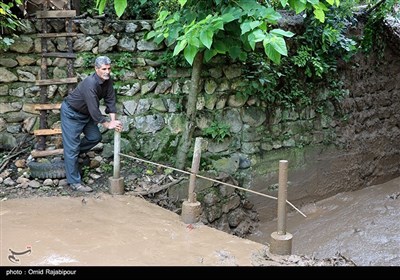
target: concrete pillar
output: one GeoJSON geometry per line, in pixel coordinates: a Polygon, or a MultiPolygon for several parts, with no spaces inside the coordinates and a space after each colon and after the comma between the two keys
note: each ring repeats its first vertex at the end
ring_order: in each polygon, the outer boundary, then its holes
{"type": "Polygon", "coordinates": [[[288,164],[288,160],[281,160],[279,163],[279,178],[278,201],[278,220],[277,231],[271,234],[270,248],[270,252],[274,254],[281,255],[290,255],[292,251],[292,234],[286,232],[286,212],[287,190],[287,182],[288,164]]]}
{"type": "Polygon", "coordinates": [[[182,205],[182,208],[181,219],[184,223],[189,224],[193,224],[199,222],[200,218],[201,210],[201,203],[197,201],[195,202],[184,201],[182,205]]]}
{"type": "Polygon", "coordinates": [[[113,177],[109,177],[109,192],[112,194],[116,194],[120,195],[124,194],[124,182],[123,177],[120,177],[120,148],[121,134],[119,131],[115,131],[114,134],[114,155],[113,168],[114,166],[113,173],[113,177]]]}
{"type": "Polygon", "coordinates": [[[121,195],[125,193],[124,186],[124,177],[115,178],[111,177],[109,177],[109,190],[110,194],[112,194],[121,195]]]}

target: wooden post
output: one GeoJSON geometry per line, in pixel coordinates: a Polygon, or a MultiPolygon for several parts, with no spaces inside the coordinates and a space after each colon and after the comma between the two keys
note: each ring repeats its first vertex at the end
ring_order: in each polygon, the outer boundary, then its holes
{"type": "Polygon", "coordinates": [[[278,207],[277,214],[278,218],[277,225],[277,233],[281,235],[287,234],[286,233],[286,211],[287,189],[287,181],[288,165],[288,161],[286,160],[280,160],[279,165],[279,178],[278,199],[278,207]]]}
{"type": "Polygon", "coordinates": [[[195,144],[193,157],[191,171],[189,184],[188,191],[188,200],[183,202],[182,205],[181,220],[187,224],[197,223],[199,221],[201,212],[201,204],[196,200],[196,196],[194,191],[196,184],[196,176],[199,170],[200,161],[201,155],[201,150],[202,138],[198,136],[195,140],[195,144]]]}
{"type": "Polygon", "coordinates": [[[202,138],[198,136],[195,140],[194,152],[193,157],[191,171],[190,179],[189,183],[188,200],[191,203],[196,202],[194,191],[196,183],[196,174],[198,173],[199,169],[200,162],[201,156],[201,146],[202,138]]]}
{"type": "Polygon", "coordinates": [[[286,214],[287,192],[287,184],[288,160],[280,160],[279,165],[279,178],[278,201],[278,207],[277,214],[278,216],[277,231],[271,234],[270,248],[270,252],[274,254],[281,255],[290,255],[292,250],[292,234],[286,232],[286,214]]]}

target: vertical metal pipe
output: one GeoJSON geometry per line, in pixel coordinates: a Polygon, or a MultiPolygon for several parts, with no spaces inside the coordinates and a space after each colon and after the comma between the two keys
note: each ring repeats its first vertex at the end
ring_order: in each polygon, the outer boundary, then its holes
{"type": "Polygon", "coordinates": [[[288,162],[287,160],[280,160],[279,165],[279,179],[278,200],[278,213],[277,234],[281,235],[285,235],[286,233],[286,206],[287,194],[288,162]]]}
{"type": "Polygon", "coordinates": [[[114,135],[114,164],[113,177],[114,179],[118,179],[120,176],[120,148],[121,136],[121,132],[115,130],[114,135]]]}
{"type": "Polygon", "coordinates": [[[199,169],[201,154],[201,146],[202,138],[198,136],[195,140],[195,144],[193,157],[192,162],[191,172],[189,184],[188,197],[188,201],[191,203],[197,202],[195,200],[194,193],[196,177],[197,172],[198,174],[199,169]]]}

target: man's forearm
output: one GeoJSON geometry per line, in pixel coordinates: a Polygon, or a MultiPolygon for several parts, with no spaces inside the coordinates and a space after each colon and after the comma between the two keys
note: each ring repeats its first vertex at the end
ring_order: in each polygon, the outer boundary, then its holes
{"type": "Polygon", "coordinates": [[[109,113],[110,119],[112,121],[116,120],[116,114],[114,113],[109,113]]]}

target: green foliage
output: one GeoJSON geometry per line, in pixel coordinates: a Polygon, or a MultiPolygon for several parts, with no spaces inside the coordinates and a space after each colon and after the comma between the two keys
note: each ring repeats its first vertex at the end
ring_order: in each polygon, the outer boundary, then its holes
{"type": "Polygon", "coordinates": [[[163,53],[160,58],[162,62],[162,64],[157,68],[156,73],[156,78],[160,78],[167,77],[167,70],[170,69],[183,68],[187,68],[190,66],[185,59],[181,56],[174,56],[172,52],[172,51],[168,50],[164,52],[163,53]]]}
{"type": "Polygon", "coordinates": [[[83,166],[82,169],[82,180],[84,183],[88,183],[89,179],[90,171],[90,167],[88,166],[83,166]]]}
{"type": "Polygon", "coordinates": [[[93,69],[95,61],[96,56],[93,53],[89,52],[85,52],[78,55],[81,57],[82,57],[83,61],[83,65],[81,65],[85,68],[88,68],[93,69]]]}
{"type": "Polygon", "coordinates": [[[112,64],[112,71],[116,78],[118,79],[124,75],[126,71],[132,69],[132,65],[133,57],[132,53],[128,52],[120,52],[122,53],[118,53],[118,55],[113,57],[112,64]]]}
{"type": "Polygon", "coordinates": [[[226,137],[230,137],[231,136],[230,129],[230,125],[228,125],[223,123],[215,122],[215,121],[211,123],[211,125],[203,130],[203,133],[205,137],[210,137],[218,142],[222,142],[226,137]]]}
{"type": "Polygon", "coordinates": [[[96,4],[95,6],[99,14],[105,13],[111,15],[115,12],[116,16],[121,19],[154,19],[156,16],[158,3],[163,1],[157,0],[146,1],[140,0],[141,1],[135,0],[96,0],[96,4]]]}
{"type": "Polygon", "coordinates": [[[147,78],[151,80],[166,76],[166,68],[176,68],[180,63],[176,59],[184,57],[187,64],[191,65],[199,52],[204,52],[204,58],[206,62],[218,55],[228,56],[234,60],[243,61],[248,68],[245,72],[245,77],[240,94],[256,96],[270,106],[280,106],[287,108],[304,107],[317,102],[313,99],[318,89],[308,85],[315,83],[317,87],[326,86],[339,94],[342,90],[329,85],[337,79],[336,67],[338,59],[348,60],[357,50],[356,42],[346,37],[345,33],[351,24],[352,7],[360,1],[319,0],[307,1],[267,1],[245,0],[230,1],[214,0],[195,1],[187,0],[163,0],[159,1],[141,0],[140,4],[158,4],[159,9],[154,29],[146,34],[145,38],[158,43],[164,42],[168,46],[173,47],[173,53],[167,53],[162,59],[164,64],[154,73],[148,73],[147,78]],[[294,37],[292,49],[288,50],[285,39],[294,36],[292,32],[276,28],[278,21],[281,17],[278,9],[291,10],[305,15],[305,32],[294,37]],[[259,47],[263,49],[264,57],[258,52],[259,47]],[[291,57],[287,58],[290,50],[291,57]]]}
{"type": "Polygon", "coordinates": [[[22,4],[21,0],[14,0],[13,2],[7,3],[0,2],[0,24],[1,28],[0,41],[0,50],[7,50],[9,46],[13,44],[14,40],[9,36],[4,36],[3,33],[5,31],[15,31],[18,26],[22,26],[23,25],[16,15],[13,14],[11,10],[13,6],[22,4]]]}
{"type": "Polygon", "coordinates": [[[113,165],[108,163],[105,163],[101,165],[101,169],[104,173],[109,174],[111,174],[113,171],[113,165]]]}
{"type": "Polygon", "coordinates": [[[364,35],[361,42],[361,46],[362,50],[366,53],[377,52],[379,56],[382,56],[385,48],[385,40],[382,39],[384,35],[383,25],[383,21],[385,17],[390,15],[398,19],[399,19],[400,15],[397,11],[396,13],[395,5],[400,3],[398,0],[388,0],[384,1],[370,1],[372,5],[368,5],[369,9],[365,13],[361,15],[360,19],[366,21],[364,29],[364,35]]]}
{"type": "Polygon", "coordinates": [[[94,0],[84,0],[80,2],[80,6],[81,12],[85,12],[89,14],[87,15],[94,16],[104,13],[110,18],[117,18],[124,20],[130,20],[128,19],[139,20],[143,19],[145,20],[152,19],[156,18],[157,7],[159,0],[151,0],[146,3],[142,4],[142,1],[134,0],[119,0],[114,2],[114,0],[100,0],[102,1],[94,0]],[[123,12],[120,16],[117,15],[116,10],[121,10],[125,4],[126,2],[126,6],[123,12]]]}
{"type": "Polygon", "coordinates": [[[245,60],[248,51],[254,51],[257,44],[261,44],[267,56],[274,62],[279,64],[282,56],[287,56],[287,50],[284,38],[294,36],[292,32],[274,28],[273,27],[281,16],[273,9],[256,1],[247,1],[243,0],[233,1],[221,1],[210,0],[206,1],[179,1],[181,7],[178,11],[175,6],[161,6],[155,29],[147,34],[146,39],[151,39],[158,44],[164,41],[169,46],[175,45],[174,50],[174,56],[182,53],[189,64],[192,64],[198,52],[204,52],[206,61],[219,54],[228,55],[235,59],[245,60]]]}
{"type": "Polygon", "coordinates": [[[150,81],[155,81],[157,78],[157,71],[151,71],[149,70],[145,72],[146,79],[148,79],[150,81]]]}
{"type": "MultiPolygon", "coordinates": [[[[336,72],[337,59],[348,60],[358,51],[357,44],[354,40],[346,37],[347,28],[352,25],[352,14],[345,13],[343,10],[348,10],[345,6],[329,11],[326,15],[326,19],[325,24],[321,24],[317,19],[310,17],[306,17],[304,26],[306,27],[305,33],[298,35],[295,39],[295,43],[298,48],[292,58],[293,63],[298,67],[303,68],[307,77],[313,77],[322,78],[332,72],[336,72]]],[[[345,3],[351,3],[349,1],[345,3]]]]}

